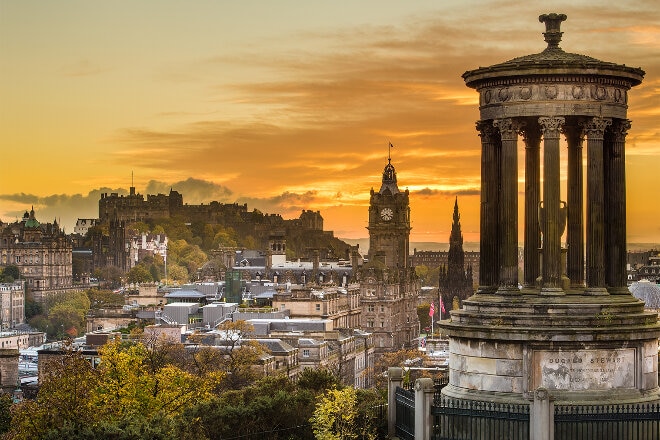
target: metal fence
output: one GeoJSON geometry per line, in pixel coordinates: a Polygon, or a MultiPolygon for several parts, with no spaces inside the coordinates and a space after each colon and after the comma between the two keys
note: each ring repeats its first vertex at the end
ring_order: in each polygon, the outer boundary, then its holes
{"type": "Polygon", "coordinates": [[[432,440],[529,440],[530,436],[529,432],[530,420],[529,405],[523,404],[509,404],[458,399],[436,394],[432,411],[434,422],[432,440]]]}
{"type": "Polygon", "coordinates": [[[396,409],[396,417],[395,430],[397,437],[403,440],[414,440],[415,412],[415,402],[414,391],[408,390],[400,387],[396,387],[395,397],[396,409]]]}
{"type": "Polygon", "coordinates": [[[597,439],[602,440],[660,440],[660,403],[638,403],[636,404],[599,405],[556,405],[554,416],[556,439],[577,440],[597,439]]]}

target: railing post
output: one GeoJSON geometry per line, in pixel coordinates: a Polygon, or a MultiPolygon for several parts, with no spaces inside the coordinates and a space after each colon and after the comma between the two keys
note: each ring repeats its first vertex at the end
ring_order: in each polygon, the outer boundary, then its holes
{"type": "Polygon", "coordinates": [[[390,367],[387,372],[388,378],[388,407],[387,411],[388,429],[388,438],[394,438],[396,434],[396,388],[401,386],[403,382],[403,369],[398,367],[390,367]]]}
{"type": "Polygon", "coordinates": [[[433,380],[430,378],[419,378],[415,382],[415,440],[429,440],[432,431],[433,419],[431,412],[431,407],[433,403],[434,393],[435,390],[433,380]]]}
{"type": "Polygon", "coordinates": [[[534,391],[534,399],[532,403],[532,409],[530,412],[530,440],[554,440],[554,404],[551,399],[547,389],[540,387],[534,391]]]}

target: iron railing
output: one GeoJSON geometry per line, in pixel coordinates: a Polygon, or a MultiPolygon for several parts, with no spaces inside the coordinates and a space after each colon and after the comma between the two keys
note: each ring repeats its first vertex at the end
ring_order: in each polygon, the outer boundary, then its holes
{"type": "Polygon", "coordinates": [[[414,391],[408,390],[400,387],[396,387],[395,395],[396,411],[396,417],[395,430],[397,437],[403,440],[414,440],[415,410],[415,400],[414,391]]]}
{"type": "Polygon", "coordinates": [[[529,405],[523,404],[488,402],[460,399],[444,396],[438,394],[434,399],[434,404],[432,408],[434,423],[432,434],[432,440],[528,440],[530,436],[529,432],[530,420],[529,405]]]}
{"type": "Polygon", "coordinates": [[[588,405],[556,405],[554,414],[555,438],[569,440],[585,440],[589,439],[612,440],[655,440],[660,439],[660,403],[637,403],[635,404],[588,405]]]}

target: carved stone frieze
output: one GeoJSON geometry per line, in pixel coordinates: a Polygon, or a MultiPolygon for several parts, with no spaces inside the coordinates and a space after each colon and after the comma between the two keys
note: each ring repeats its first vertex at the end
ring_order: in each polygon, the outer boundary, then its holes
{"type": "Polygon", "coordinates": [[[627,92],[625,88],[612,85],[567,82],[565,83],[531,83],[512,86],[505,86],[499,85],[481,89],[480,94],[480,102],[481,106],[507,103],[554,100],[559,101],[591,101],[601,103],[605,102],[617,105],[627,105],[627,92]]]}

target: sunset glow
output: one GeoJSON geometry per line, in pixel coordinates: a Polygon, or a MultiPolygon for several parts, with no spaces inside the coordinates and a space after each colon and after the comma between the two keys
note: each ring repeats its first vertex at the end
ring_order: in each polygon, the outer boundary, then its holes
{"type": "Polygon", "coordinates": [[[370,189],[379,187],[390,141],[400,189],[410,190],[412,228],[411,241],[448,242],[454,198],[458,196],[464,241],[479,242],[480,141],[474,126],[479,116],[477,92],[464,86],[462,73],[545,49],[539,14],[551,12],[566,13],[562,49],[646,70],[644,82],[630,91],[628,116],[633,122],[627,140],[628,242],[660,243],[660,10],[656,0],[623,1],[597,7],[584,0],[509,2],[493,0],[447,1],[240,1],[60,1],[56,2],[0,0],[0,141],[3,165],[0,174],[0,220],[13,222],[33,206],[40,221],[60,220],[70,233],[77,218],[97,217],[100,192],[128,193],[133,175],[135,189],[143,195],[178,190],[188,205],[213,201],[247,203],[249,208],[294,219],[304,209],[321,210],[325,228],[341,238],[366,238],[370,189]]]}

